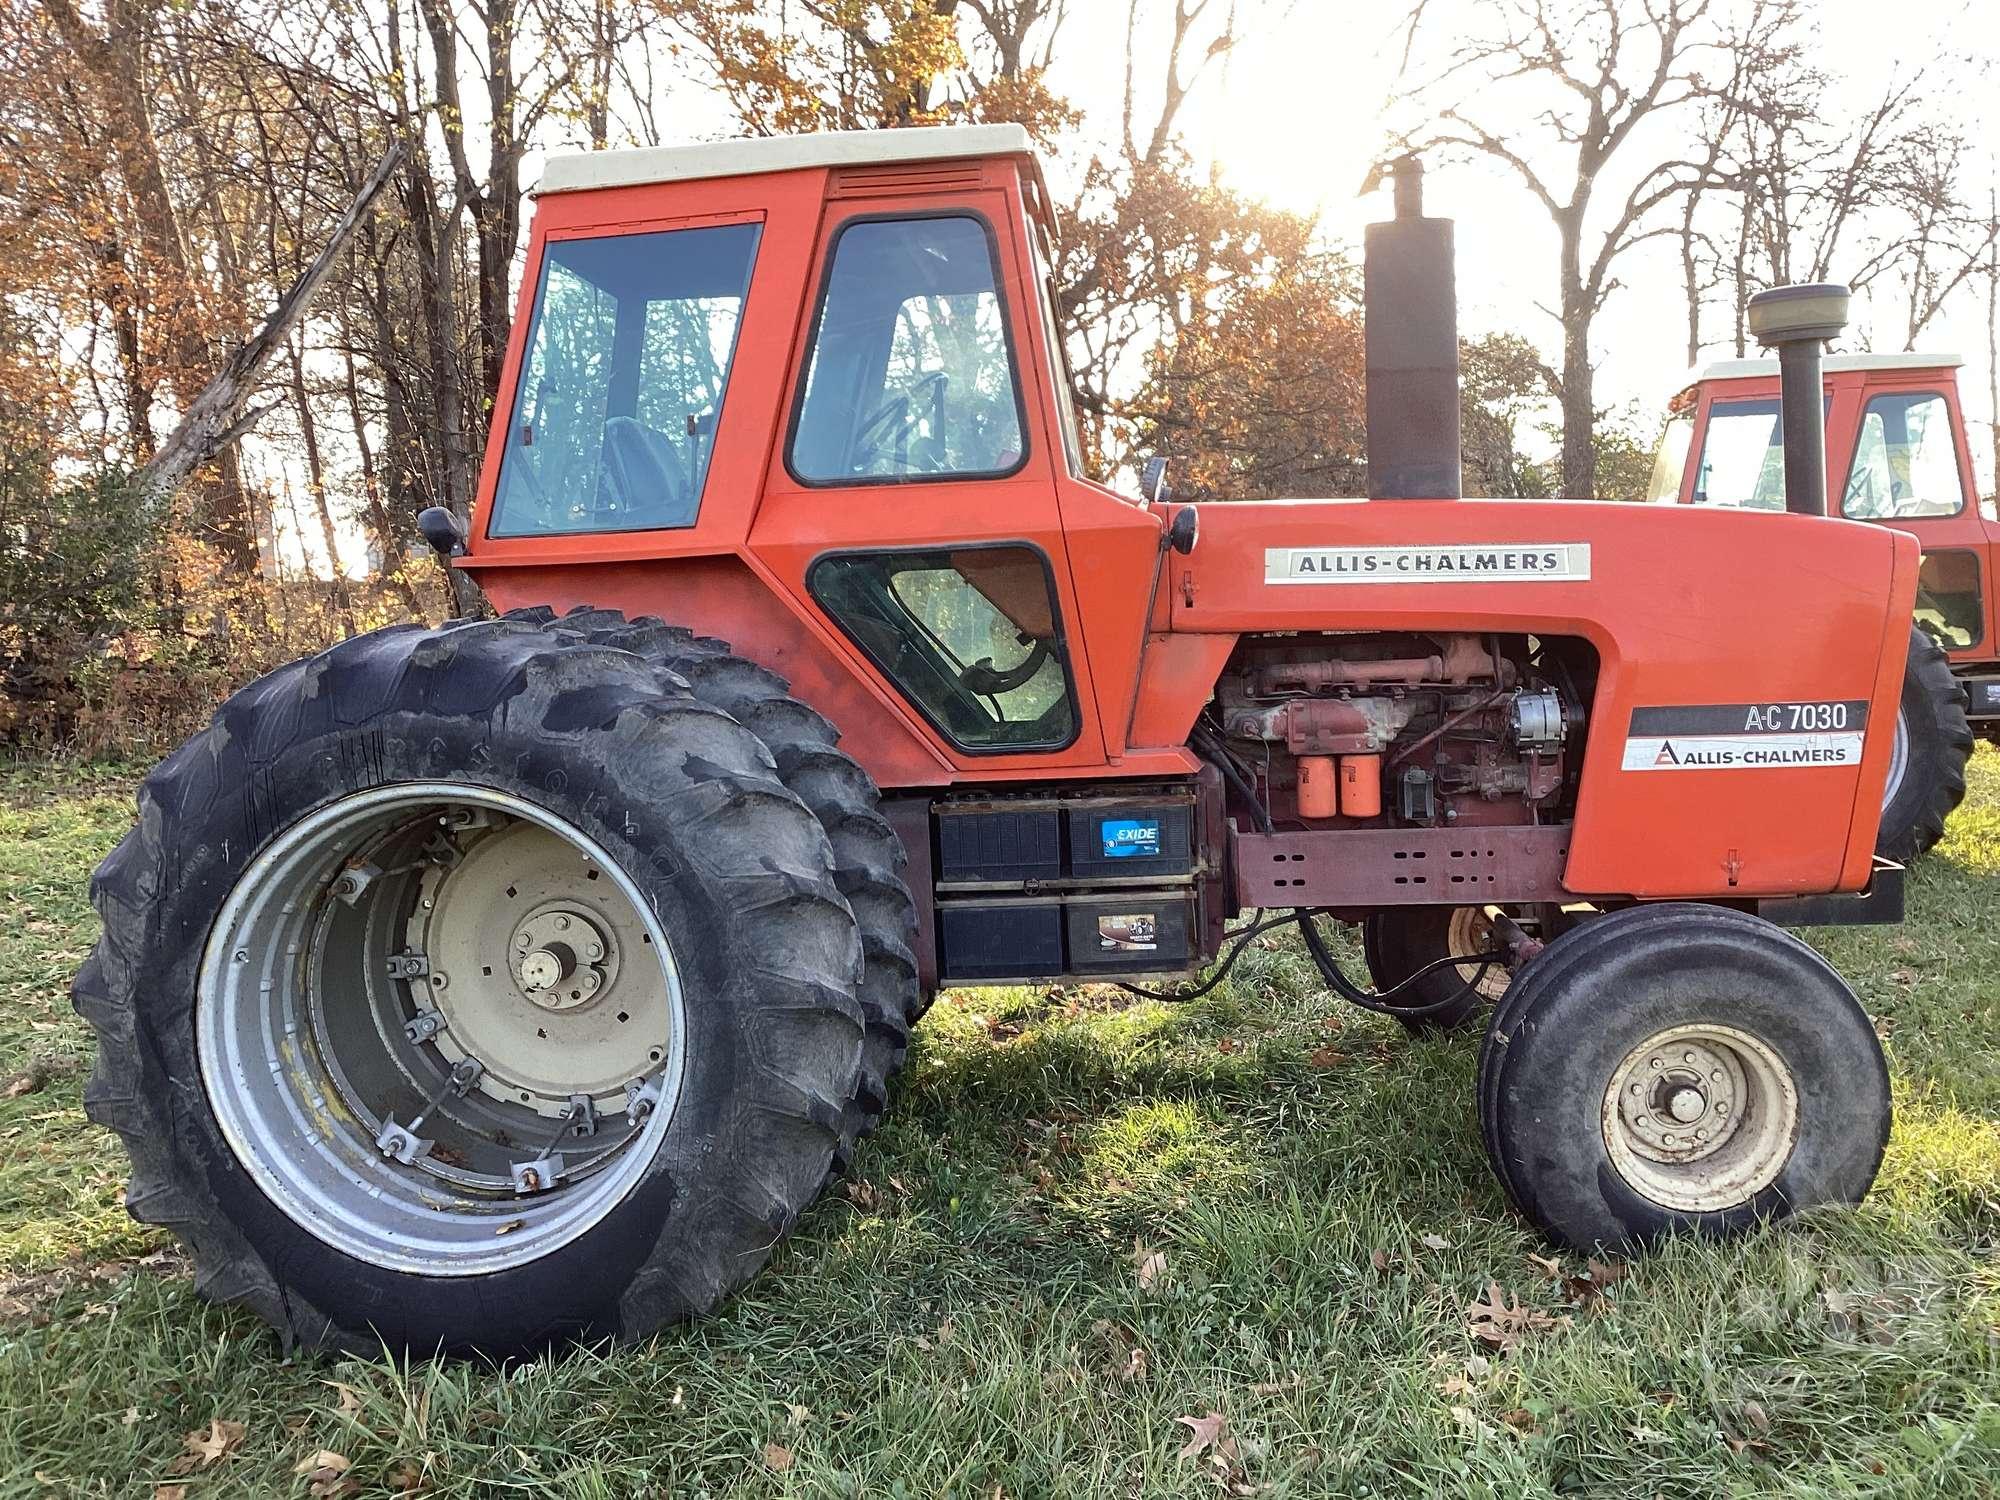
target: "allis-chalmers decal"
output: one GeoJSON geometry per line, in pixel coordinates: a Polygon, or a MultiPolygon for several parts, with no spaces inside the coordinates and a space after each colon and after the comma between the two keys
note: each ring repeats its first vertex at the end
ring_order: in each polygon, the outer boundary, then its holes
{"type": "Polygon", "coordinates": [[[1266,549],[1266,582],[1277,584],[1571,581],[1591,578],[1591,546],[1587,543],[1511,543],[1488,545],[1279,548],[1266,549]]]}
{"type": "Polygon", "coordinates": [[[1862,758],[1868,705],[1865,700],[1821,700],[1754,704],[1634,708],[1622,760],[1624,770],[1776,769],[1821,766],[1856,766],[1862,758]]]}

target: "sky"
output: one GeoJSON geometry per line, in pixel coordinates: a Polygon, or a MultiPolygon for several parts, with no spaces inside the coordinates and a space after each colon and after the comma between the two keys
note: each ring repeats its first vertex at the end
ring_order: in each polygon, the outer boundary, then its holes
{"type": "MultiPolygon", "coordinates": [[[[1191,97],[1182,115],[1184,142],[1197,160],[1218,166],[1226,183],[1281,207],[1318,214],[1330,239],[1358,246],[1363,224],[1389,214],[1386,192],[1363,198],[1357,192],[1380,150],[1397,78],[1405,5],[1349,0],[1296,0],[1282,25],[1248,34],[1191,97]]],[[[1501,329],[1525,334],[1551,353],[1558,347],[1556,321],[1536,308],[1554,305],[1556,290],[1556,233],[1510,172],[1497,162],[1431,166],[1426,179],[1426,211],[1458,220],[1460,323],[1468,336],[1501,329]]],[[[1914,69],[1945,49],[2000,60],[2000,6],[1977,0],[1817,0],[1815,42],[1824,68],[1841,80],[1828,105],[1833,114],[1871,104],[1895,69],[1914,69]]],[[[1687,374],[1685,322],[1678,253],[1670,239],[1640,247],[1618,273],[1627,289],[1613,295],[1596,326],[1600,401],[1637,401],[1648,412],[1661,408],[1687,374]]],[[[1109,129],[1116,129],[1123,77],[1100,60],[1122,55],[1126,6],[1118,0],[1075,0],[1053,71],[1053,84],[1109,129]]],[[[1994,416],[1987,392],[1985,305],[1982,291],[1964,296],[1923,336],[1919,349],[1960,353],[1969,361],[1959,378],[1969,418],[1982,424],[1994,416]]],[[[1843,352],[1867,352],[1872,324],[1885,335],[1871,346],[1886,352],[1902,347],[1902,311],[1862,296],[1843,352]]],[[[1465,28],[1476,0],[1431,0],[1426,22],[1445,38],[1465,28]]],[[[1968,131],[1991,140],[1992,114],[1979,118],[1980,96],[1971,90],[1956,106],[1968,131]]],[[[1664,129],[1657,138],[1635,134],[1629,145],[1636,164],[1670,144],[1664,129]]],[[[1730,333],[1719,310],[1705,336],[1725,340],[1730,333]]],[[[1991,453],[1978,428],[1972,446],[1981,462],[1991,453]]],[[[1704,357],[1732,357],[1733,349],[1720,344],[1704,357]]],[[[1712,0],[1719,8],[1742,7],[1745,0],[1712,0]]]]}

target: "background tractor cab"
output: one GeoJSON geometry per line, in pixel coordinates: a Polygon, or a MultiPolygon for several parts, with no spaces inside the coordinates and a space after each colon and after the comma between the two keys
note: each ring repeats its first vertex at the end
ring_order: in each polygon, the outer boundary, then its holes
{"type": "MultiPolygon", "coordinates": [[[[1923,550],[1914,623],[1942,652],[1949,667],[1927,666],[1934,690],[1917,726],[1909,723],[1913,705],[1906,703],[1901,770],[1931,753],[1941,782],[1929,800],[1956,804],[1973,735],[2000,744],[2000,593],[1995,587],[2000,531],[1993,495],[1979,496],[1957,385],[1958,356],[1911,353],[1828,356],[1823,362],[1827,515],[1889,525],[1917,536],[1923,550]]],[[[1674,398],[1646,497],[1650,502],[1782,512],[1786,508],[1779,365],[1776,359],[1744,359],[1710,363],[1674,398]]],[[[1889,800],[1910,785],[1911,815],[1922,819],[1917,788],[1892,775],[1889,800]]],[[[1937,836],[1920,832],[1895,853],[1912,855],[1937,836]]],[[[1913,651],[1912,680],[1925,676],[1929,652],[1913,651]]],[[[1884,848],[1893,846],[1896,817],[1884,811],[1884,848]]]]}

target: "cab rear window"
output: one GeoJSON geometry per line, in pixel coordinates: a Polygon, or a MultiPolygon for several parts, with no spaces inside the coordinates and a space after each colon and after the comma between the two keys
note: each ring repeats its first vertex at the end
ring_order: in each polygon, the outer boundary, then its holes
{"type": "Polygon", "coordinates": [[[504,447],[490,535],[497,537],[689,527],[697,518],[759,236],[757,224],[735,224],[551,242],[546,249],[526,358],[504,447]]]}

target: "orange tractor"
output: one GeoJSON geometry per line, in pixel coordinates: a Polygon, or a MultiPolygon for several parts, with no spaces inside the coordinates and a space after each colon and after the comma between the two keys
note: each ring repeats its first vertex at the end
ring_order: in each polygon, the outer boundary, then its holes
{"type": "MultiPolygon", "coordinates": [[[[1822,506],[1847,519],[1891,526],[1917,535],[1923,551],[1908,663],[1877,847],[1890,858],[1905,861],[1933,845],[1965,791],[1965,764],[1977,737],[2000,743],[2000,647],[1996,647],[1995,562],[2000,559],[2000,521],[1991,496],[1979,499],[1956,380],[1958,359],[1919,354],[1834,356],[1823,361],[1825,447],[1832,461],[1822,506]]],[[[1675,398],[1647,497],[1650,502],[1772,511],[1786,509],[1779,370],[1776,361],[1734,360],[1709,365],[1675,398]]]]}
{"type": "MultiPolygon", "coordinates": [[[[138,822],[93,881],[105,934],[74,985],[101,1048],[86,1102],[131,1154],[130,1211],[188,1241],[204,1294],[246,1304],[304,1343],[514,1351],[569,1337],[632,1336],[707,1310],[750,1277],[885,1108],[913,1025],[938,987],[1056,980],[1137,983],[1228,965],[1256,933],[1289,922],[1334,991],[1418,1027],[1467,1018],[1488,978],[1508,978],[1481,1052],[1478,1114],[1495,1171],[1521,1213],[1570,1245],[1641,1244],[1676,1229],[1718,1235],[1867,1192],[1890,1126],[1885,1062],[1868,1018],[1841,977],[1779,923],[1897,920],[1901,872],[1873,854],[1920,562],[1913,538],[1876,525],[1618,505],[1460,500],[1451,224],[1422,214],[1414,163],[1396,174],[1397,216],[1368,233],[1369,500],[1177,505],[1155,472],[1137,501],[1085,474],[1049,274],[1057,226],[1025,133],[995,126],[753,141],[556,158],[540,185],[513,343],[471,528],[431,511],[425,530],[505,613],[358,637],[250,684],[144,782],[138,822]],[[1346,974],[1320,923],[1366,923],[1374,984],[1346,974]]],[[[1777,308],[1774,338],[1824,337],[1777,308]]]]}

